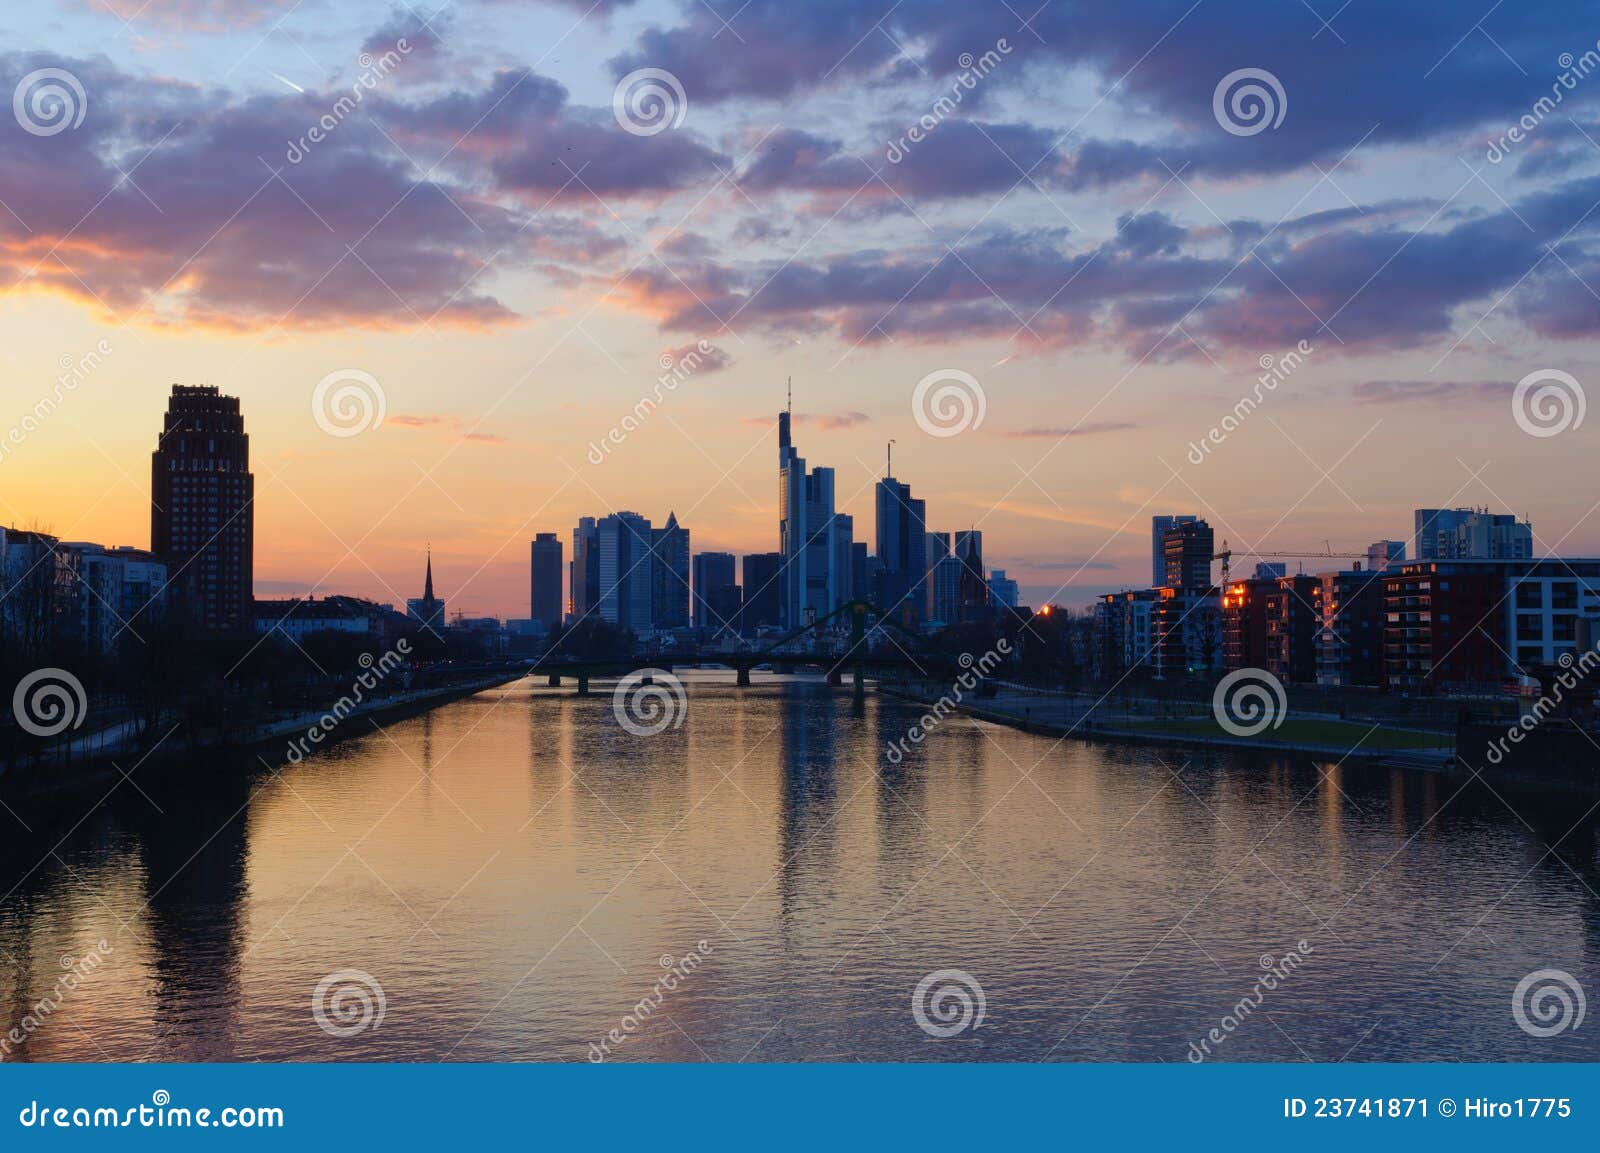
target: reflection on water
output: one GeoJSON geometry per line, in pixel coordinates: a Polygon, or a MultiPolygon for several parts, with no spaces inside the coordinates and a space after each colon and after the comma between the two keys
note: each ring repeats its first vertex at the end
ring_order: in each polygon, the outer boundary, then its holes
{"type": "Polygon", "coordinates": [[[1600,875],[1593,798],[1560,797],[1399,770],[1246,755],[1062,742],[953,717],[895,766],[881,755],[921,710],[881,697],[853,718],[847,691],[783,677],[743,690],[712,673],[691,675],[684,724],[648,739],[621,730],[606,692],[581,700],[541,686],[496,690],[347,742],[276,774],[202,761],[183,781],[125,783],[65,837],[78,813],[7,841],[0,862],[0,1035],[9,1060],[582,1060],[614,1030],[620,1059],[1180,1060],[1256,986],[1262,962],[1307,942],[1309,956],[1213,1051],[1225,1060],[1600,1060],[1600,1031],[1590,1028],[1537,1040],[1514,1023],[1510,993],[1527,972],[1553,967],[1600,991],[1600,875]],[[918,1028],[910,998],[928,972],[964,969],[984,990],[983,1027],[940,1041],[918,1028]],[[369,997],[312,1012],[318,982],[340,970],[369,997]],[[104,963],[79,981],[73,965],[103,942],[104,963]]]}

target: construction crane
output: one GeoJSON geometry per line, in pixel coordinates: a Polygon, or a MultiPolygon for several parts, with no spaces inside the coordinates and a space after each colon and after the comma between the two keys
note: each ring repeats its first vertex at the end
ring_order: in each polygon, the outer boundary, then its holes
{"type": "MultiPolygon", "coordinates": [[[[1255,557],[1259,559],[1271,558],[1276,559],[1320,559],[1363,560],[1369,555],[1365,550],[1359,552],[1341,552],[1334,550],[1326,540],[1324,550],[1318,551],[1311,550],[1259,552],[1252,550],[1247,551],[1242,555],[1255,557]]],[[[1231,560],[1233,553],[1225,539],[1222,551],[1213,555],[1212,560],[1222,562],[1222,576],[1221,583],[1224,587],[1229,583],[1231,560]]]]}

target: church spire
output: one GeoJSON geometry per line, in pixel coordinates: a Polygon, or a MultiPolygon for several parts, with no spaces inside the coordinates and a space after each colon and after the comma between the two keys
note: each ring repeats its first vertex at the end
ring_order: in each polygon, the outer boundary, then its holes
{"type": "Polygon", "coordinates": [[[432,602],[434,598],[433,579],[431,565],[431,544],[428,548],[427,557],[424,594],[423,599],[428,602],[432,602]]]}

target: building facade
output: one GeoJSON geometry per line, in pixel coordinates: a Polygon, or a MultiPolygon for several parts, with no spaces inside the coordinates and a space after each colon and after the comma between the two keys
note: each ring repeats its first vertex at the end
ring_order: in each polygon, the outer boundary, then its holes
{"type": "Polygon", "coordinates": [[[719,631],[738,628],[740,605],[727,590],[738,588],[735,572],[735,557],[729,552],[702,552],[693,557],[693,624],[695,628],[719,631]],[[732,612],[727,611],[732,604],[732,612]]]}
{"type": "Polygon", "coordinates": [[[740,622],[742,630],[779,625],[781,620],[781,581],[783,558],[781,553],[746,554],[742,559],[742,602],[740,622]]]}
{"type": "Polygon", "coordinates": [[[562,591],[564,571],[562,542],[556,533],[537,533],[530,545],[530,619],[541,622],[547,630],[554,630],[561,622],[565,612],[562,591]]]}
{"type": "Polygon", "coordinates": [[[652,616],[655,628],[687,628],[690,623],[690,532],[676,521],[675,513],[669,512],[669,519],[663,527],[652,531],[652,616]]]}
{"type": "Polygon", "coordinates": [[[598,581],[597,615],[610,624],[637,632],[652,629],[653,585],[653,545],[652,526],[647,519],[630,511],[620,511],[597,521],[598,581]]]}
{"type": "Polygon", "coordinates": [[[208,629],[247,629],[252,626],[254,489],[249,463],[249,445],[238,398],[221,395],[217,387],[173,385],[152,466],[151,552],[167,566],[169,582],[177,589],[184,605],[208,629]]]}
{"type": "Polygon", "coordinates": [[[1420,561],[1439,560],[1511,560],[1532,559],[1532,524],[1517,521],[1513,515],[1490,513],[1487,509],[1457,508],[1453,509],[1417,509],[1414,514],[1415,524],[1416,559],[1420,561]]]}

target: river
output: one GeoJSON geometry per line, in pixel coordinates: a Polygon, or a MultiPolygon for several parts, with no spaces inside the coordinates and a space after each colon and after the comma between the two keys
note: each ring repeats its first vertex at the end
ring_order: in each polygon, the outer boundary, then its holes
{"type": "Polygon", "coordinates": [[[960,717],[942,720],[896,764],[884,755],[922,710],[869,692],[864,717],[852,716],[849,693],[808,679],[764,677],[740,691],[727,673],[689,673],[679,725],[642,737],[619,726],[608,683],[585,699],[529,681],[481,693],[329,747],[298,764],[241,766],[205,760],[163,777],[144,770],[66,817],[0,812],[0,1046],[8,1060],[893,1060],[1600,1060],[1600,1027],[1535,1036],[1512,1013],[1513,989],[1531,972],[1558,969],[1592,993],[1600,989],[1596,799],[1482,785],[1432,773],[1237,752],[1058,741],[960,717]],[[951,995],[913,1007],[914,991],[929,975],[951,995]]]}

